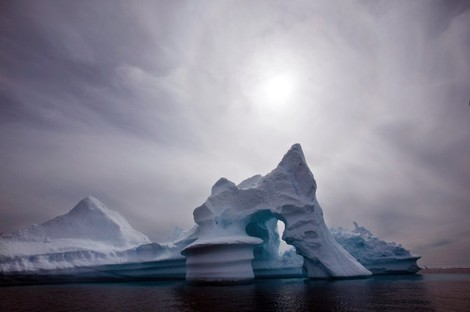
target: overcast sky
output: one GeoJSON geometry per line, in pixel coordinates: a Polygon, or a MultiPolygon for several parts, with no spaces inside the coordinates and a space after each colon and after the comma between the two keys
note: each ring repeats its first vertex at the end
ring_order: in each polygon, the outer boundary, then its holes
{"type": "Polygon", "coordinates": [[[189,228],[194,224],[192,211],[208,197],[212,185],[223,176],[237,183],[250,176],[272,170],[292,144],[300,142],[318,185],[317,195],[329,226],[351,227],[354,220],[382,238],[397,241],[422,257],[421,265],[470,265],[470,1],[83,1],[2,1],[0,5],[0,232],[11,232],[67,212],[84,196],[93,195],[125,217],[136,228],[156,241],[165,241],[176,227],[189,228]]]}

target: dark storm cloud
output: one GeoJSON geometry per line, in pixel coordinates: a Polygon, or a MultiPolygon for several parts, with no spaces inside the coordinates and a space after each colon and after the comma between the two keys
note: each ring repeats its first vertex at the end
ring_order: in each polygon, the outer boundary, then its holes
{"type": "Polygon", "coordinates": [[[470,6],[467,1],[358,1],[354,2],[308,1],[221,1],[138,1],[43,1],[39,2],[13,1],[0,4],[0,231],[9,232],[66,212],[83,197],[91,193],[122,214],[137,228],[157,240],[164,240],[175,226],[192,226],[192,210],[206,199],[212,184],[222,175],[237,182],[248,176],[271,171],[291,144],[301,142],[318,184],[318,194],[328,225],[347,226],[355,220],[386,239],[399,241],[422,255],[425,264],[469,264],[468,235],[470,168],[470,109],[468,105],[470,85],[470,6]],[[294,91],[286,103],[270,103],[270,91],[262,91],[266,80],[280,73],[292,78],[294,91]]]}
{"type": "MultiPolygon", "coordinates": [[[[144,83],[152,76],[139,68],[153,69],[159,75],[164,75],[173,65],[174,51],[164,51],[157,45],[162,44],[147,35],[134,16],[126,16],[125,2],[116,7],[103,3],[83,3],[77,7],[74,2],[47,2],[40,4],[14,2],[4,11],[5,17],[2,21],[1,52],[2,144],[1,159],[4,165],[2,187],[2,208],[8,216],[7,231],[19,226],[14,220],[20,220],[21,227],[34,220],[38,222],[67,209],[86,194],[91,193],[113,202],[106,193],[113,193],[113,185],[121,183],[130,192],[158,194],[141,175],[137,182],[131,177],[136,175],[121,167],[135,166],[133,156],[146,167],[152,166],[152,162],[141,158],[152,157],[161,165],[164,156],[144,147],[160,142],[167,144],[166,150],[171,150],[172,141],[184,143],[185,124],[171,118],[178,113],[174,96],[169,94],[168,87],[157,82],[147,88],[139,84],[141,79],[144,83]],[[54,193],[55,201],[51,198],[50,193],[54,193]],[[110,169],[115,174],[106,173],[110,169]]],[[[178,188],[170,179],[144,167],[144,171],[168,180],[163,187],[178,188]]],[[[151,209],[159,201],[144,204],[151,209]]],[[[134,203],[123,201],[131,210],[134,203]]],[[[155,185],[162,183],[151,180],[155,185]]]]}
{"type": "MultiPolygon", "coordinates": [[[[134,92],[135,86],[130,85],[127,75],[133,75],[125,68],[153,68],[162,75],[171,67],[171,55],[167,55],[158,49],[152,49],[153,42],[148,42],[142,39],[142,29],[136,29],[126,22],[125,14],[118,15],[115,21],[112,10],[113,6],[96,3],[85,3],[77,8],[75,2],[46,3],[34,5],[27,3],[15,2],[4,22],[5,33],[2,37],[3,54],[2,65],[5,83],[17,96],[25,111],[31,110],[36,118],[35,125],[40,127],[55,124],[61,129],[77,122],[86,124],[102,122],[111,126],[150,135],[154,134],[145,119],[145,106],[154,105],[172,111],[170,99],[164,95],[165,90],[160,90],[158,100],[152,103],[139,98],[134,92]],[[36,100],[31,103],[32,96],[36,100]]],[[[21,118],[23,114],[14,114],[16,118],[21,118]]]]}

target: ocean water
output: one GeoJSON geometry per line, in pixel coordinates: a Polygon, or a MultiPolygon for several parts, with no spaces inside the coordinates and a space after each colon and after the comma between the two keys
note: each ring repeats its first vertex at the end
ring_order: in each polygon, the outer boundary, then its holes
{"type": "Polygon", "coordinates": [[[0,287],[0,311],[143,311],[470,311],[470,274],[426,274],[410,276],[381,276],[364,279],[325,281],[316,281],[305,279],[285,279],[257,280],[250,284],[229,286],[192,285],[184,281],[112,283],[96,283],[0,287]]]}

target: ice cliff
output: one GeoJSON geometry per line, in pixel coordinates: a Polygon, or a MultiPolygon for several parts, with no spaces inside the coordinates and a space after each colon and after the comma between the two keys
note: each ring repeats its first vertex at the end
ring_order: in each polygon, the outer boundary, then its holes
{"type": "Polygon", "coordinates": [[[354,277],[371,275],[371,273],[337,243],[324,222],[322,210],[316,198],[316,182],[307,164],[300,144],[294,144],[275,169],[265,176],[258,175],[241,182],[238,186],[223,177],[216,182],[209,197],[204,204],[194,210],[194,219],[200,230],[197,240],[183,249],[182,253],[187,257],[187,269],[186,278],[191,281],[240,281],[252,279],[254,276],[251,264],[254,247],[263,244],[263,225],[271,219],[281,220],[286,225],[282,238],[289,244],[295,246],[296,250],[304,259],[304,264],[308,277],[317,278],[354,277]],[[252,236],[248,235],[247,227],[252,236]]]}

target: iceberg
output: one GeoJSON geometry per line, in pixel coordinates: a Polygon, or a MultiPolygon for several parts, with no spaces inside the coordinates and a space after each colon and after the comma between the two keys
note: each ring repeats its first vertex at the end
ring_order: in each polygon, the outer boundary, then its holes
{"type": "Polygon", "coordinates": [[[211,194],[205,202],[193,211],[194,219],[199,228],[199,237],[181,251],[186,258],[186,279],[193,282],[240,282],[254,279],[252,264],[255,246],[262,245],[261,254],[266,253],[266,259],[271,259],[270,239],[266,239],[266,223],[273,219],[282,221],[285,225],[282,239],[295,247],[297,253],[303,257],[303,265],[309,278],[340,278],[369,276],[370,272],[337,243],[325,224],[322,210],[316,198],[316,182],[306,162],[301,146],[294,144],[275,169],[265,176],[257,175],[246,180],[237,185],[225,178],[219,179],[212,188],[211,194]]]}
{"type": "Polygon", "coordinates": [[[284,156],[276,168],[264,176],[256,175],[243,181],[237,185],[223,177],[215,183],[207,200],[193,211],[195,226],[187,231],[177,228],[167,243],[151,242],[147,236],[133,228],[119,213],[108,208],[97,199],[91,196],[84,198],[70,212],[38,225],[32,225],[22,230],[0,237],[0,281],[10,281],[42,282],[46,280],[63,281],[186,279],[191,282],[238,283],[260,278],[297,277],[322,278],[351,278],[368,276],[372,274],[416,273],[419,269],[415,262],[420,259],[399,245],[381,240],[364,228],[355,224],[355,230],[330,229],[326,226],[321,208],[316,197],[316,182],[306,162],[301,146],[295,143],[284,156]],[[281,239],[293,247],[280,255],[281,236],[278,230],[278,222],[285,224],[281,239]]]}
{"type": "Polygon", "coordinates": [[[182,257],[178,254],[183,246],[178,244],[188,244],[183,241],[167,244],[152,243],[148,237],[134,229],[119,213],[108,208],[96,198],[89,196],[80,201],[72,210],[65,214],[38,225],[32,225],[22,230],[9,234],[3,235],[0,239],[0,273],[27,272],[31,273],[52,270],[122,263],[162,260],[182,257]]]}
{"type": "Polygon", "coordinates": [[[336,240],[357,260],[374,274],[414,274],[420,270],[417,261],[422,257],[412,255],[411,252],[395,242],[386,242],[373,235],[370,231],[354,222],[354,231],[346,230],[342,228],[332,228],[331,231],[336,240]]]}
{"type": "Polygon", "coordinates": [[[103,243],[104,246],[110,246],[123,248],[135,246],[151,242],[147,236],[135,230],[118,212],[111,210],[93,196],[88,196],[79,202],[72,210],[65,214],[38,225],[32,225],[22,230],[2,236],[7,240],[19,242],[41,243],[42,248],[46,248],[53,251],[58,248],[67,248],[67,244],[62,244],[64,240],[72,240],[76,242],[85,241],[95,243],[103,243]]]}

